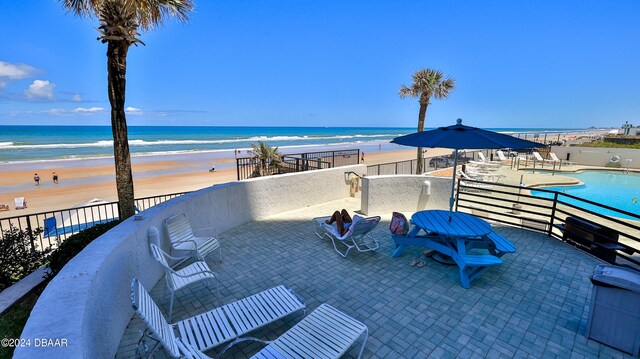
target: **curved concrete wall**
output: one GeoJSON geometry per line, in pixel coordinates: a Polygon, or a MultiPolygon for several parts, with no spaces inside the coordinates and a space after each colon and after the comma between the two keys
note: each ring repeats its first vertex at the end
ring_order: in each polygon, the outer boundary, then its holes
{"type": "Polygon", "coordinates": [[[389,176],[368,176],[363,179],[361,203],[361,211],[367,215],[373,215],[394,212],[413,212],[426,209],[448,209],[451,186],[451,179],[447,178],[417,175],[391,175],[389,176]]]}
{"type": "Polygon", "coordinates": [[[174,214],[185,213],[194,228],[212,228],[212,234],[217,234],[239,225],[277,213],[347,197],[350,191],[344,173],[350,171],[362,174],[367,173],[364,164],[331,169],[254,179],[214,186],[176,198],[153,207],[143,212],[144,219],[137,221],[130,218],[94,241],[66,265],[45,289],[32,311],[21,337],[32,342],[37,338],[66,339],[68,345],[60,347],[21,347],[16,349],[14,358],[84,358],[113,357],[117,350],[121,337],[133,314],[130,299],[130,284],[132,277],[137,277],[148,288],[153,286],[162,276],[161,268],[149,254],[147,234],[150,227],[154,226],[160,229],[160,240],[166,244],[167,240],[163,224],[164,219],[174,214]]]}

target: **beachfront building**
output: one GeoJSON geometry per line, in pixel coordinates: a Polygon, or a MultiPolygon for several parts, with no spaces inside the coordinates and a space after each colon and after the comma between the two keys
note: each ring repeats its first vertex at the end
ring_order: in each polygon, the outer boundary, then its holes
{"type": "MultiPolygon", "coordinates": [[[[531,230],[494,224],[494,231],[514,243],[516,252],[504,257],[501,266],[491,268],[475,279],[468,290],[460,285],[458,268],[424,258],[421,247],[408,247],[403,255],[391,257],[396,247],[389,234],[388,226],[393,210],[410,214],[419,209],[448,209],[450,178],[414,175],[366,176],[368,167],[358,165],[251,179],[209,187],[159,204],[124,222],[92,243],[66,266],[41,295],[23,332],[23,338],[65,338],[65,346],[17,347],[14,358],[134,357],[144,323],[134,313],[131,304],[131,279],[138,278],[165,313],[163,270],[149,252],[149,241],[152,236],[168,249],[165,219],[178,214],[185,214],[194,228],[209,228],[210,234],[217,236],[223,249],[222,263],[216,255],[207,258],[208,265],[218,274],[220,296],[206,286],[194,286],[177,295],[173,313],[175,322],[276,286],[284,284],[296,292],[310,311],[326,302],[365,324],[370,332],[363,357],[462,357],[483,356],[508,357],[626,357],[625,353],[589,339],[586,334],[592,286],[589,277],[601,260],[560,241],[549,239],[546,228],[535,227],[531,230]],[[342,208],[365,215],[382,215],[383,222],[371,232],[381,245],[378,251],[338,256],[330,241],[317,239],[313,218],[328,215],[342,208]],[[363,177],[361,192],[352,197],[347,172],[363,177]],[[421,267],[408,265],[416,258],[426,259],[421,267]]],[[[275,339],[294,325],[296,318],[287,318],[251,334],[261,338],[275,339]]],[[[262,345],[242,343],[232,348],[224,357],[246,357],[258,351],[262,345]]],[[[346,355],[357,357],[359,346],[355,345],[346,355]]]]}

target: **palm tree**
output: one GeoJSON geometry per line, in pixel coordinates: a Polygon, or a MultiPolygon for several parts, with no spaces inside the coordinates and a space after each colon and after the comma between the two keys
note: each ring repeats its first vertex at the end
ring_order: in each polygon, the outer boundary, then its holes
{"type": "Polygon", "coordinates": [[[134,214],[134,193],[125,109],[126,77],[126,63],[128,50],[131,45],[145,44],[138,37],[138,28],[144,31],[152,29],[162,24],[163,20],[168,17],[175,17],[180,21],[187,22],[188,14],[193,8],[193,0],[61,0],[65,8],[76,15],[88,17],[96,16],[100,22],[98,40],[107,45],[108,93],[111,109],[111,123],[114,142],[114,153],[117,189],[119,204],[120,219],[128,218],[134,214]]]}
{"type": "MultiPolygon", "coordinates": [[[[438,99],[446,99],[455,87],[455,80],[451,78],[444,79],[444,74],[440,71],[432,69],[420,69],[413,74],[413,82],[410,88],[403,84],[399,92],[401,98],[408,97],[418,97],[420,106],[418,121],[418,132],[424,131],[424,126],[426,115],[426,110],[430,103],[431,97],[438,99]]],[[[417,150],[417,159],[416,174],[421,174],[423,171],[423,152],[421,146],[417,150]]]]}
{"type": "Polygon", "coordinates": [[[253,172],[252,177],[259,177],[268,175],[279,172],[282,166],[282,154],[279,152],[277,147],[274,148],[259,140],[258,145],[252,144],[252,152],[253,156],[257,161],[257,165],[253,172]]]}

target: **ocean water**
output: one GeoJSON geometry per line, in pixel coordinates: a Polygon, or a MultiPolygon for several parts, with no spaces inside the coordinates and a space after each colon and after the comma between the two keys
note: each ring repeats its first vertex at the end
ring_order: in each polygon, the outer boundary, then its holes
{"type": "MultiPolygon", "coordinates": [[[[248,150],[258,141],[264,141],[273,146],[279,147],[283,153],[305,152],[338,146],[342,148],[383,148],[374,145],[387,143],[394,137],[415,132],[415,128],[336,127],[330,128],[318,127],[227,127],[129,126],[129,142],[132,156],[167,155],[189,153],[223,152],[232,154],[234,149],[248,150]]],[[[110,126],[0,126],[0,163],[26,162],[89,158],[112,158],[112,135],[110,126]]],[[[588,131],[583,129],[500,128],[491,130],[513,134],[536,134],[541,137],[548,135],[550,140],[559,133],[582,133],[588,131]]]]}

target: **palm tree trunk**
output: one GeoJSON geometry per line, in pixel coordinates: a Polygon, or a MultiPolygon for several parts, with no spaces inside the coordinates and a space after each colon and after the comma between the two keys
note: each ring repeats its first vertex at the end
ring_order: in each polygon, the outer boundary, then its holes
{"type": "MultiPolygon", "coordinates": [[[[428,104],[426,103],[420,103],[419,116],[418,123],[418,127],[417,131],[421,133],[424,129],[424,125],[426,116],[426,112],[428,104]]],[[[424,163],[422,147],[417,147],[417,157],[416,174],[423,174],[423,161],[424,163]]]]}
{"type": "Polygon", "coordinates": [[[108,79],[108,93],[111,106],[111,124],[114,142],[114,153],[117,191],[119,204],[119,213],[120,219],[125,219],[134,215],[134,192],[128,136],[125,109],[126,75],[126,65],[127,55],[130,44],[125,41],[109,41],[107,53],[108,79]]]}

